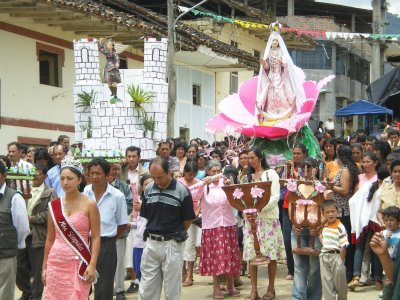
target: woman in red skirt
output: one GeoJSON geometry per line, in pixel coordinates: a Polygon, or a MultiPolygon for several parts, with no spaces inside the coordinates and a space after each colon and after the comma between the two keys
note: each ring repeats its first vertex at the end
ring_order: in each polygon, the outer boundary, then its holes
{"type": "Polygon", "coordinates": [[[203,198],[201,203],[202,207],[202,233],[199,272],[203,276],[213,276],[213,295],[214,299],[223,299],[224,297],[219,284],[218,275],[226,275],[227,283],[227,291],[230,296],[239,297],[240,293],[234,286],[233,275],[239,275],[241,266],[240,261],[240,254],[238,244],[236,221],[232,208],[228,202],[225,192],[221,189],[225,180],[221,178],[213,182],[210,177],[221,173],[221,163],[215,160],[211,160],[207,163],[206,172],[209,177],[205,178],[205,182],[203,198]]]}

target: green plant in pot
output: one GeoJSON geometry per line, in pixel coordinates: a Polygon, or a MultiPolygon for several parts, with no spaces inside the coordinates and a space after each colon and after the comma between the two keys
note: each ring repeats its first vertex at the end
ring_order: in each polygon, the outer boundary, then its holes
{"type": "Polygon", "coordinates": [[[151,139],[153,139],[153,137],[155,129],[156,121],[155,123],[154,114],[153,116],[149,116],[145,111],[142,111],[141,115],[143,123],[144,131],[144,135],[146,138],[147,132],[151,132],[151,139]]]}
{"type": "Polygon", "coordinates": [[[154,96],[153,92],[146,91],[142,89],[139,85],[135,86],[136,85],[132,84],[128,86],[128,93],[132,100],[131,101],[138,110],[143,109],[143,105],[151,103],[154,96]]]}
{"type": "Polygon", "coordinates": [[[97,93],[93,90],[92,89],[90,93],[83,91],[82,93],[78,93],[77,96],[78,96],[78,100],[75,104],[76,109],[77,108],[81,108],[82,109],[81,112],[88,112],[89,108],[90,110],[91,105],[95,100],[97,93]]]}

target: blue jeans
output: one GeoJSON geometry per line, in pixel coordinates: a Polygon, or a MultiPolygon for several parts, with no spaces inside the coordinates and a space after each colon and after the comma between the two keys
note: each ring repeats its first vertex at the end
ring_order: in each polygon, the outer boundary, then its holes
{"type": "MultiPolygon", "coordinates": [[[[364,234],[365,235],[360,236],[356,246],[355,254],[354,259],[354,268],[353,275],[356,276],[361,276],[361,272],[363,256],[366,246],[367,242],[371,241],[370,240],[370,236],[372,233],[368,235],[364,234]]],[[[378,257],[373,253],[372,254],[371,263],[372,265],[372,269],[373,279],[381,281],[382,279],[382,266],[378,257]]]]}
{"type": "MultiPolygon", "coordinates": [[[[292,299],[301,300],[322,300],[322,289],[320,271],[319,256],[309,256],[293,254],[294,262],[294,276],[292,292],[292,299]]],[[[301,234],[301,246],[309,246],[310,239],[309,228],[303,228],[301,234]]],[[[292,229],[291,236],[292,249],[297,247],[297,240],[295,232],[292,229]]],[[[318,235],[315,238],[315,248],[321,249],[322,246],[319,240],[318,235]]]]}
{"type": "Polygon", "coordinates": [[[291,238],[292,224],[289,218],[288,213],[288,209],[283,208],[282,213],[282,231],[284,242],[287,261],[288,274],[293,275],[294,275],[294,266],[293,255],[291,249],[292,249],[291,244],[291,238]]]}
{"type": "Polygon", "coordinates": [[[134,270],[136,274],[137,279],[140,281],[141,279],[141,271],[140,266],[143,252],[143,248],[133,248],[133,258],[134,270]]]}

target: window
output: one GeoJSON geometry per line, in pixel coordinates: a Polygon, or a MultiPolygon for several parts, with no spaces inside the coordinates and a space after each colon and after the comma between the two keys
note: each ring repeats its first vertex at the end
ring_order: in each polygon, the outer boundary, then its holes
{"type": "Polygon", "coordinates": [[[187,128],[180,127],[179,130],[179,137],[185,141],[189,141],[189,129],[187,128]]]}
{"type": "Polygon", "coordinates": [[[201,104],[201,86],[197,84],[193,84],[192,87],[192,95],[193,105],[196,105],[200,106],[201,104]]]}
{"type": "Polygon", "coordinates": [[[350,57],[349,69],[348,76],[353,80],[359,81],[360,82],[365,85],[369,85],[370,73],[370,63],[366,60],[356,55],[351,54],[350,57]]]}
{"type": "Polygon", "coordinates": [[[315,47],[315,50],[294,50],[289,52],[295,65],[303,69],[323,69],[328,70],[332,68],[331,58],[332,52],[332,48],[330,44],[326,42],[318,41],[319,45],[315,47]]]}
{"type": "Polygon", "coordinates": [[[238,92],[238,72],[231,72],[230,75],[230,94],[233,94],[238,92]]]}
{"type": "Polygon", "coordinates": [[[119,69],[128,69],[128,65],[127,60],[126,58],[119,57],[120,60],[119,69]]]}
{"type": "Polygon", "coordinates": [[[58,87],[62,87],[62,68],[64,64],[64,59],[65,57],[63,49],[58,48],[45,44],[37,42],[36,45],[36,49],[37,59],[39,63],[39,80],[40,84],[48,85],[58,87]]]}

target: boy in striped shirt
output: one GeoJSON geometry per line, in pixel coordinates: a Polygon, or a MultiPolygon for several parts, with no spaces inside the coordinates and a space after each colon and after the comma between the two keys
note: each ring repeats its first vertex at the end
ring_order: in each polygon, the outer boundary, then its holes
{"type": "Polygon", "coordinates": [[[322,245],[320,256],[320,269],[323,295],[325,300],[347,300],[347,295],[346,268],[344,264],[346,252],[346,247],[349,243],[348,242],[346,230],[344,226],[337,217],[339,212],[337,204],[332,200],[325,200],[322,205],[322,212],[326,222],[319,237],[321,241],[322,245]]]}

